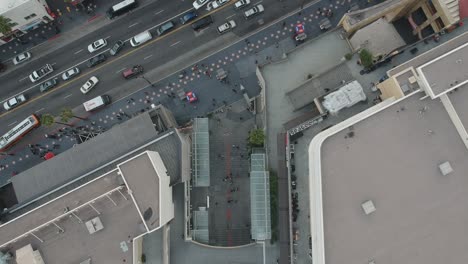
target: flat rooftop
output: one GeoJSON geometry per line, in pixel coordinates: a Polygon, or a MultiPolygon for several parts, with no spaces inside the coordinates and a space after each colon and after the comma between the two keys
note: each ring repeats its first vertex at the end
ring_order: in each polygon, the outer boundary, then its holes
{"type": "Polygon", "coordinates": [[[144,152],[122,163],[115,169],[53,200],[7,223],[0,226],[0,248],[6,248],[14,253],[18,249],[26,245],[30,244],[41,253],[45,263],[51,264],[76,263],[89,259],[94,263],[133,263],[133,239],[149,231],[142,222],[146,221],[151,231],[159,227],[159,177],[153,164],[149,157],[150,152],[144,152]],[[103,229],[92,233],[88,230],[86,222],[97,217],[102,221],[103,229]],[[151,214],[144,214],[149,210],[151,214]]]}
{"type": "MultiPolygon", "coordinates": [[[[398,263],[429,264],[465,262],[468,258],[468,252],[463,245],[468,245],[468,237],[465,233],[468,214],[466,208],[468,181],[466,174],[468,170],[468,152],[442,103],[438,100],[420,100],[424,93],[416,93],[374,114],[362,113],[362,121],[345,121],[342,128],[334,127],[317,136],[324,138],[319,155],[310,152],[312,157],[320,156],[319,161],[321,165],[321,183],[316,177],[310,185],[314,188],[321,186],[322,195],[318,194],[311,200],[311,204],[323,201],[323,218],[315,211],[311,213],[312,231],[315,224],[323,222],[323,234],[325,262],[317,260],[316,264],[331,263],[367,263],[373,259],[377,263],[398,263]],[[444,177],[439,170],[439,164],[449,161],[454,171],[444,177]],[[370,200],[375,204],[376,212],[366,215],[362,207],[363,203],[370,200]]],[[[468,91],[459,91],[457,96],[468,100],[468,91]]],[[[453,102],[458,113],[463,112],[458,103],[453,102]]],[[[320,244],[320,233],[312,239],[320,244]]]]}

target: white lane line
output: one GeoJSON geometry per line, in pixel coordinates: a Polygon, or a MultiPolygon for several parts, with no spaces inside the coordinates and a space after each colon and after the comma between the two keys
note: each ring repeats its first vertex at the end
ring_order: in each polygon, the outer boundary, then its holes
{"type": "Polygon", "coordinates": [[[132,24],[129,26],[127,27],[130,28],[139,24],[139,22],[135,22],[137,23],[132,24]]]}
{"type": "Polygon", "coordinates": [[[151,55],[144,57],[144,61],[145,60],[153,56],[154,55],[151,55]]]}
{"type": "Polygon", "coordinates": [[[253,6],[255,6],[263,2],[261,1],[263,0],[261,0],[257,2],[252,5],[253,6]]]}
{"type": "Polygon", "coordinates": [[[8,126],[12,126],[18,122],[16,121],[14,121],[14,122],[8,125],[8,126]]]}
{"type": "Polygon", "coordinates": [[[83,51],[83,49],[80,50],[74,53],[75,54],[77,54],[83,51]]]}
{"type": "Polygon", "coordinates": [[[108,36],[104,38],[106,40],[110,38],[112,36],[108,36]]]}
{"type": "Polygon", "coordinates": [[[20,82],[28,78],[30,76],[27,76],[21,79],[19,79],[19,83],[20,82]]]}
{"type": "Polygon", "coordinates": [[[63,98],[65,99],[69,97],[73,95],[71,94],[68,95],[63,98]]]}
{"type": "Polygon", "coordinates": [[[156,15],[157,15],[165,11],[163,10],[161,10],[153,14],[156,15]]]}
{"type": "Polygon", "coordinates": [[[170,45],[171,47],[176,45],[180,43],[182,41],[177,41],[179,42],[176,42],[170,45]]]}
{"type": "Polygon", "coordinates": [[[236,15],[237,14],[234,14],[232,15],[225,18],[228,19],[236,15]]]}
{"type": "Polygon", "coordinates": [[[121,72],[127,68],[123,68],[119,70],[115,73],[117,74],[121,72]]]}
{"type": "Polygon", "coordinates": [[[46,108],[42,108],[36,111],[34,112],[37,113],[38,113],[44,110],[46,108]]]}

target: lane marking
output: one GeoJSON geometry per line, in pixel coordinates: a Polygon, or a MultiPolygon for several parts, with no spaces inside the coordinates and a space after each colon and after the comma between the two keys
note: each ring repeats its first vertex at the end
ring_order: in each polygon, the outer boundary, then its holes
{"type": "Polygon", "coordinates": [[[25,77],[21,79],[19,79],[19,83],[20,82],[30,77],[28,76],[25,77]]]}
{"type": "Polygon", "coordinates": [[[108,36],[104,38],[106,40],[110,38],[112,36],[108,36]]]}
{"type": "Polygon", "coordinates": [[[14,122],[8,125],[8,126],[12,126],[18,122],[16,121],[14,121],[14,122]]]}
{"type": "Polygon", "coordinates": [[[171,47],[176,45],[180,43],[182,41],[177,41],[179,42],[176,42],[170,45],[171,47]]]}
{"type": "Polygon", "coordinates": [[[234,14],[232,15],[225,18],[228,19],[236,15],[237,14],[234,14]]]}
{"type": "Polygon", "coordinates": [[[156,15],[157,15],[165,11],[163,10],[161,10],[153,14],[156,15]]]}
{"type": "Polygon", "coordinates": [[[36,111],[34,112],[37,113],[38,113],[44,110],[46,108],[42,108],[36,111]]]}
{"type": "Polygon", "coordinates": [[[71,94],[68,95],[63,98],[65,99],[69,97],[73,95],[71,94]]]}
{"type": "Polygon", "coordinates": [[[115,73],[117,74],[121,72],[127,68],[123,68],[119,70],[115,73]]]}
{"type": "Polygon", "coordinates": [[[259,1],[253,4],[253,6],[255,6],[263,2],[262,1],[262,0],[259,1]]]}
{"type": "Polygon", "coordinates": [[[150,55],[143,58],[145,60],[153,56],[154,55],[150,55]]]}
{"type": "Polygon", "coordinates": [[[129,26],[127,27],[130,28],[139,24],[139,22],[135,22],[137,23],[132,24],[129,26]]]}
{"type": "Polygon", "coordinates": [[[80,50],[74,53],[75,54],[77,54],[83,51],[83,49],[80,50]]]}

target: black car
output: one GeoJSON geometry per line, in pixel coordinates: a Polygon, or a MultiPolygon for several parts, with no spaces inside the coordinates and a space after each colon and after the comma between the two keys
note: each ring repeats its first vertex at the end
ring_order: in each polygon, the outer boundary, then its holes
{"type": "Polygon", "coordinates": [[[6,65],[0,62],[0,72],[2,72],[6,71],[6,67],[7,69],[6,65]]]}
{"type": "Polygon", "coordinates": [[[116,42],[110,50],[110,55],[114,56],[123,48],[124,44],[124,42],[120,40],[116,42]]]}
{"type": "Polygon", "coordinates": [[[49,80],[43,83],[39,86],[40,92],[45,92],[52,88],[56,86],[58,82],[56,77],[55,79],[54,77],[54,79],[49,80]]]}
{"type": "Polygon", "coordinates": [[[106,56],[104,54],[100,54],[88,60],[87,65],[90,68],[95,66],[105,61],[106,60],[106,56]]]}

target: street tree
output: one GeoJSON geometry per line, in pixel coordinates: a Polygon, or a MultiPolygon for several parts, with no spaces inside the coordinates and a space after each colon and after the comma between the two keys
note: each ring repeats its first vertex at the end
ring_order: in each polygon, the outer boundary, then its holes
{"type": "Polygon", "coordinates": [[[264,131],[261,129],[255,129],[250,131],[248,139],[249,145],[252,147],[262,147],[264,146],[265,136],[264,131]]]}
{"type": "Polygon", "coordinates": [[[86,120],[86,118],[84,118],[74,115],[73,111],[69,108],[64,108],[61,110],[60,117],[62,122],[68,122],[72,117],[82,120],[86,120]]]}
{"type": "Polygon", "coordinates": [[[43,114],[41,117],[41,124],[47,127],[51,127],[54,124],[58,124],[62,125],[69,126],[71,127],[72,125],[65,123],[55,121],[55,117],[50,114],[43,114]]]}
{"type": "Polygon", "coordinates": [[[362,64],[365,68],[370,68],[373,64],[373,57],[372,53],[368,50],[366,49],[362,49],[359,54],[360,55],[360,59],[362,64]]]}
{"type": "Polygon", "coordinates": [[[12,29],[10,25],[10,21],[6,18],[4,16],[0,16],[0,33],[3,33],[1,34],[6,35],[11,32],[12,29]]]}

